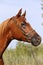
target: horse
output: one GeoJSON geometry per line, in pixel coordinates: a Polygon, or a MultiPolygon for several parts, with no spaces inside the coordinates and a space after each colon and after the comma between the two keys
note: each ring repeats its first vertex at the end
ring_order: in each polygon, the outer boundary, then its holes
{"type": "Polygon", "coordinates": [[[26,10],[22,15],[22,7],[17,14],[15,15],[17,16],[11,16],[13,17],[9,18],[1,23],[0,26],[0,65],[4,65],[4,62],[2,57],[4,52],[11,41],[14,39],[26,42],[30,43],[34,46],[38,46],[41,42],[41,38],[39,34],[35,31],[27,21],[26,16],[25,18],[26,14],[26,10]]]}

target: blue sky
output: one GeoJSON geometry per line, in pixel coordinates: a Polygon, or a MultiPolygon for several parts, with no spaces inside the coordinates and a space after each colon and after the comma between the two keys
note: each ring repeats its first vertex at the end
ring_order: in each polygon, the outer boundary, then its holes
{"type": "MultiPolygon", "coordinates": [[[[43,26],[40,24],[43,23],[43,19],[42,19],[41,15],[43,12],[41,9],[41,5],[39,4],[41,4],[41,0],[0,0],[0,23],[4,21],[6,19],[15,15],[16,15],[16,13],[20,10],[18,9],[22,8],[24,13],[25,9],[27,13],[26,16],[27,20],[35,30],[39,33],[42,38],[43,41],[43,26]]],[[[16,45],[16,40],[14,40],[10,43],[9,47],[15,47],[16,45]]]]}

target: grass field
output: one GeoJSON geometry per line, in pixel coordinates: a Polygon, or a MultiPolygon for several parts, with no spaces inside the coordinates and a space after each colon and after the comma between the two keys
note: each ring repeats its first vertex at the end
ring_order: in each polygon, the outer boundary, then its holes
{"type": "Polygon", "coordinates": [[[7,49],[3,55],[4,63],[6,65],[43,65],[43,44],[39,45],[41,46],[35,47],[30,44],[25,44],[22,42],[18,42],[18,43],[15,49],[7,49]]]}

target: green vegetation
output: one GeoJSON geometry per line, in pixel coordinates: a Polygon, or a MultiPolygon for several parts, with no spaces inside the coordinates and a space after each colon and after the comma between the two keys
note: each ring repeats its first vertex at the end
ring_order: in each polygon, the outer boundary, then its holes
{"type": "Polygon", "coordinates": [[[18,42],[18,43],[15,49],[8,49],[10,50],[7,49],[4,54],[3,57],[5,65],[43,65],[43,44],[39,45],[41,46],[35,47],[30,44],[25,44],[22,42],[18,42]]]}

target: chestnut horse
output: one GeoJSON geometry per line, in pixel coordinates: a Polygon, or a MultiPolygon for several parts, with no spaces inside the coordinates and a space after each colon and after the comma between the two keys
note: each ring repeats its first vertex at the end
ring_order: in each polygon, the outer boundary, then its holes
{"type": "Polygon", "coordinates": [[[26,10],[22,15],[21,12],[22,14],[22,9],[20,9],[17,15],[10,18],[6,20],[1,24],[0,25],[0,65],[4,65],[3,59],[2,56],[5,50],[9,44],[13,39],[17,39],[18,40],[28,42],[33,44],[31,45],[38,46],[41,42],[41,38],[38,34],[31,26],[27,21],[25,17],[26,15],[26,10]]]}

